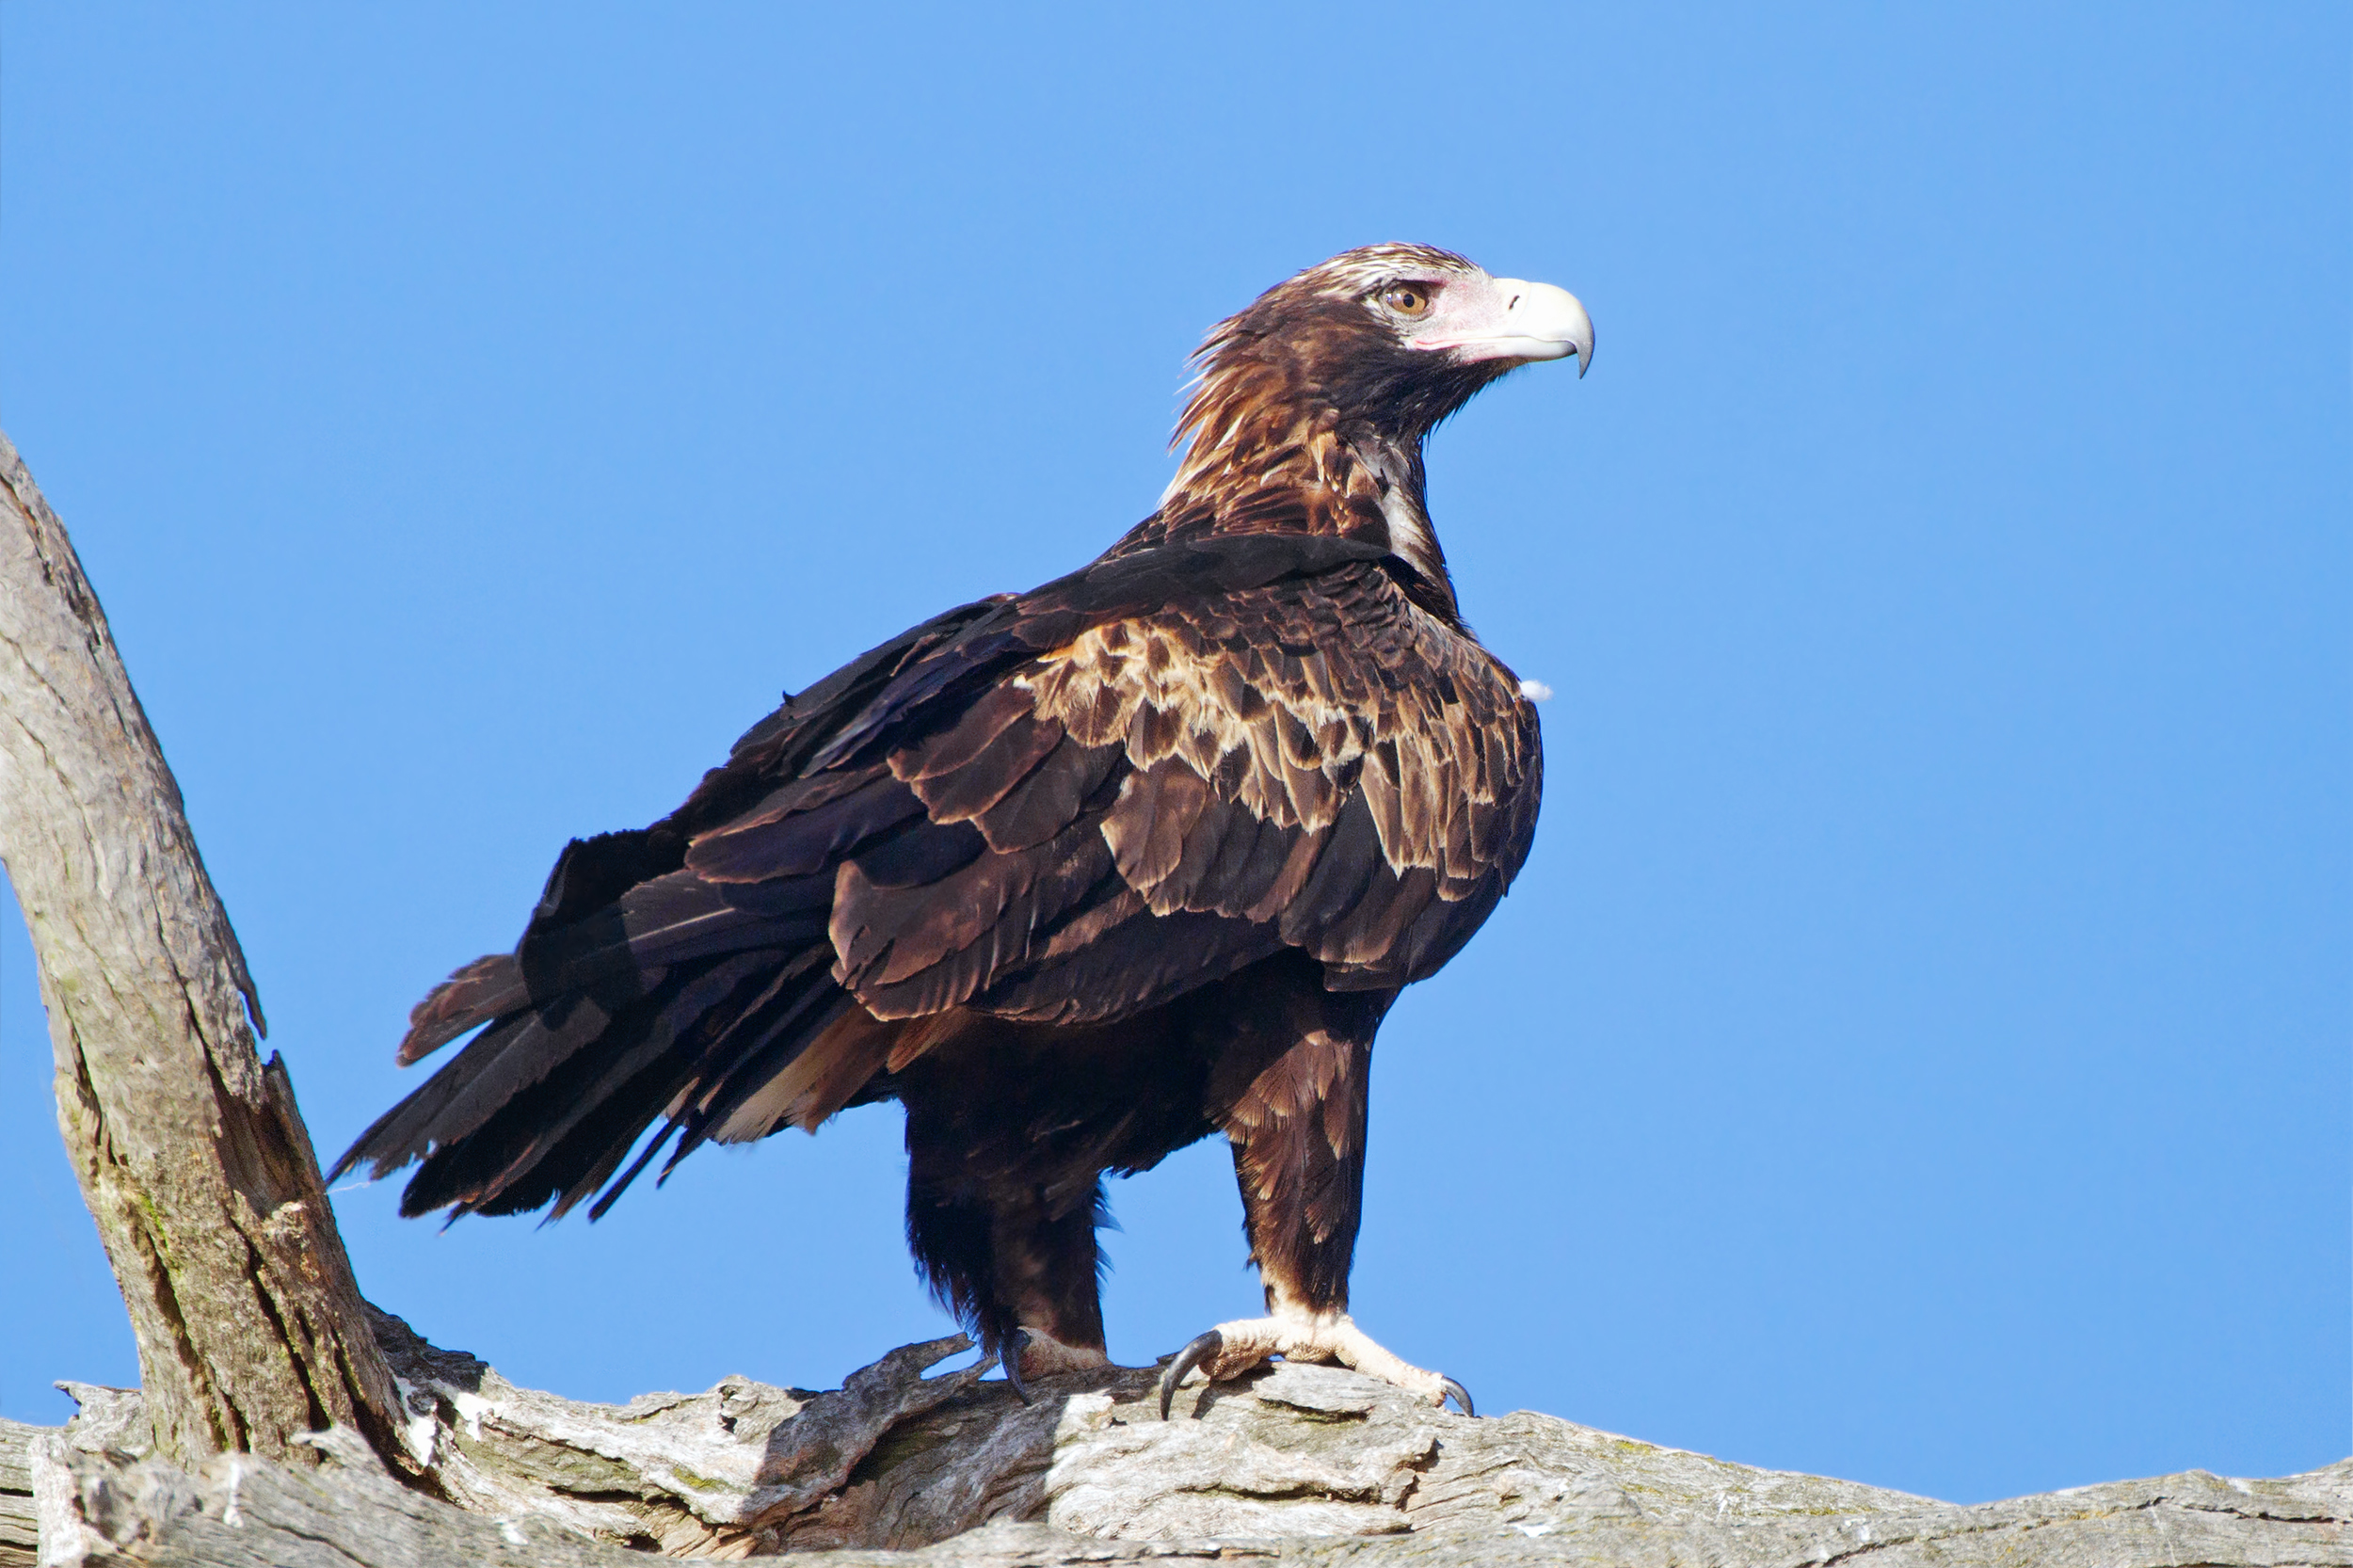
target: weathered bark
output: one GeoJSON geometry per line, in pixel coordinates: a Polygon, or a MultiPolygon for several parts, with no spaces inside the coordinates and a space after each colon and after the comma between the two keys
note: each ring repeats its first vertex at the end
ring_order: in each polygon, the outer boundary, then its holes
{"type": "Polygon", "coordinates": [[[13,1568],[33,1562],[37,1543],[37,1519],[28,1459],[31,1440],[47,1433],[46,1430],[0,1417],[0,1568],[13,1568]]]}
{"type": "Polygon", "coordinates": [[[245,1456],[218,1457],[196,1473],[131,1456],[141,1442],[133,1394],[77,1387],[86,1414],[61,1432],[33,1428],[32,1464],[50,1563],[268,1564],[380,1568],[480,1561],[523,1568],[619,1568],[647,1559],[622,1542],[720,1560],[788,1551],[827,1567],[1036,1568],[1151,1560],[1258,1560],[1375,1568],[1556,1563],[1787,1568],[1866,1560],[1891,1568],[2037,1563],[2067,1568],[2353,1563],[2353,1461],[2281,1480],[2233,1480],[2196,1472],[1964,1508],[1835,1480],[1752,1469],[1525,1413],[1478,1420],[1439,1413],[1384,1384],[1335,1368],[1288,1366],[1179,1399],[1179,1419],[1163,1423],[1148,1400],[1153,1373],[1117,1370],[1044,1380],[1032,1407],[971,1368],[926,1379],[924,1367],[964,1347],[959,1338],[904,1348],[828,1394],[777,1389],[732,1378],[701,1396],[646,1396],[624,1407],[580,1404],[513,1387],[472,1357],[432,1350],[393,1320],[380,1320],[391,1359],[416,1412],[413,1434],[474,1512],[392,1485],[347,1432],[311,1440],[357,1466],[297,1471],[245,1456]]]}
{"type": "Polygon", "coordinates": [[[4,434],[0,436],[0,850],[31,932],[54,1044],[59,1126],[129,1310],[160,1456],[185,1466],[228,1450],[303,1463],[312,1452],[289,1439],[337,1423],[366,1432],[379,1452],[397,1456],[395,1406],[282,1064],[258,1061],[253,1036],[263,1018],[239,945],[201,863],[173,779],[122,666],[100,607],[65,533],[4,434]]]}

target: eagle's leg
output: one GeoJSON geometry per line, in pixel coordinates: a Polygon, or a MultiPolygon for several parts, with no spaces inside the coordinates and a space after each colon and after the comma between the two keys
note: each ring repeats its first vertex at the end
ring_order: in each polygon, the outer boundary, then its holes
{"type": "Polygon", "coordinates": [[[1165,1371],[1160,1390],[1164,1416],[1176,1384],[1196,1366],[1211,1383],[1230,1379],[1276,1353],[1291,1360],[1338,1362],[1442,1405],[1450,1395],[1469,1414],[1469,1398],[1454,1381],[1405,1362],[1357,1328],[1348,1314],[1348,1283],[1360,1214],[1371,1045],[1394,992],[1326,993],[1315,976],[1266,995],[1212,1077],[1212,1110],[1229,1137],[1245,1213],[1245,1231],[1264,1290],[1267,1316],[1220,1324],[1189,1344],[1165,1371]]]}
{"type": "Polygon", "coordinates": [[[920,1266],[945,1304],[976,1329],[986,1354],[1009,1358],[1019,1379],[1108,1365],[1099,1299],[1099,1255],[1096,1229],[1105,1217],[1100,1180],[1087,1184],[1076,1198],[1056,1202],[1039,1185],[1020,1179],[927,1183],[922,1159],[911,1160],[907,1215],[908,1238],[920,1266]]]}
{"type": "Polygon", "coordinates": [[[977,1017],[898,1074],[892,1091],[906,1108],[907,1235],[918,1263],[945,1304],[974,1330],[989,1355],[1012,1352],[1022,1378],[1109,1365],[1099,1297],[1102,1260],[1096,1230],[1111,1223],[1104,1197],[1103,1174],[1144,1169],[1213,1129],[1202,1112],[1209,1042],[1190,1035],[1176,1010],[1161,1009],[1109,1025],[1083,1027],[1017,1023],[977,1017]]]}
{"type": "Polygon", "coordinates": [[[1010,1350],[1016,1380],[1109,1365],[1099,1297],[1102,1266],[1097,1233],[1110,1217],[1099,1175],[1079,1199],[1058,1206],[1048,1193],[1033,1188],[995,1208],[991,1216],[992,1311],[984,1315],[1009,1319],[1005,1348],[1010,1350]]]}

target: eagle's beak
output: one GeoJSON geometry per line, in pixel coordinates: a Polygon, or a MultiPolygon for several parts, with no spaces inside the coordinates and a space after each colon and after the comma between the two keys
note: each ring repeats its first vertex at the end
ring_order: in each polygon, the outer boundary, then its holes
{"type": "Polygon", "coordinates": [[[1426,350],[1450,350],[1457,362],[1467,363],[1502,360],[1522,362],[1555,360],[1574,354],[1578,359],[1580,377],[1589,370],[1594,342],[1592,322],[1577,298],[1558,286],[1509,278],[1489,279],[1487,298],[1481,300],[1473,296],[1465,315],[1439,324],[1429,336],[1415,340],[1411,346],[1426,350]]]}
{"type": "Polygon", "coordinates": [[[1492,283],[1502,305],[1502,331],[1492,342],[1492,351],[1481,358],[1505,357],[1528,360],[1554,360],[1573,354],[1578,359],[1580,378],[1590,368],[1594,340],[1593,325],[1579,299],[1565,290],[1549,284],[1498,277],[1492,283]]]}

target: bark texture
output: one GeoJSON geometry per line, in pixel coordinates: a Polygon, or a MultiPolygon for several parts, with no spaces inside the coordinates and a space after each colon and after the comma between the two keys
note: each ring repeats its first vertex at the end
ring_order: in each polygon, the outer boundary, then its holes
{"type": "Polygon", "coordinates": [[[0,1432],[0,1489],[18,1442],[40,1512],[44,1562],[404,1567],[464,1561],[537,1568],[623,1568],[647,1553],[726,1560],[792,1551],[822,1564],[1015,1568],[1159,1560],[1258,1560],[1382,1568],[1569,1563],[1774,1568],[1855,1562],[1895,1568],[2353,1564],[2353,1461],[2282,1480],[2229,1480],[2199,1472],[1964,1507],[1830,1479],[1753,1469],[1527,1413],[1478,1420],[1436,1412],[1386,1385],[1337,1368],[1283,1365],[1238,1384],[1183,1390],[1174,1422],[1157,1419],[1149,1372],[1115,1369],[1041,1380],[1031,1407],[974,1367],[926,1377],[926,1368],[968,1347],[960,1337],[903,1348],[828,1392],[780,1389],[733,1378],[698,1396],[648,1395],[620,1407],[577,1403],[514,1387],[473,1357],[436,1351],[389,1318],[378,1323],[412,1412],[409,1437],[467,1510],[394,1484],[348,1431],[306,1440],[336,1463],[308,1471],[234,1454],[189,1470],[143,1458],[136,1394],[74,1386],[85,1413],[67,1428],[0,1432]]]}
{"type": "Polygon", "coordinates": [[[66,535],[6,437],[0,434],[0,851],[31,932],[53,1039],[60,1129],[130,1312],[158,1454],[184,1466],[239,1449],[299,1464],[314,1453],[289,1439],[328,1425],[352,1426],[394,1453],[394,1392],[373,1341],[283,1064],[256,1057],[262,1015],[239,945],[201,863],[176,786],[120,662],[102,611],[66,535]]]}
{"type": "Polygon", "coordinates": [[[37,1522],[29,1464],[29,1448],[33,1438],[48,1435],[48,1430],[0,1418],[0,1568],[12,1568],[34,1562],[37,1541],[37,1522]]]}

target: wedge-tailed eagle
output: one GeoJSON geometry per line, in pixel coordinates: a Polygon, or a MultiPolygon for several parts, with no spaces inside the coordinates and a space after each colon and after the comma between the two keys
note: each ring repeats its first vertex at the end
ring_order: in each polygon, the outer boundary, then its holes
{"type": "Polygon", "coordinates": [[[1096,1250],[1107,1173],[1137,1173],[1212,1132],[1229,1138],[1266,1315],[1219,1325],[1185,1347],[1162,1380],[1162,1400],[1193,1367],[1227,1379],[1269,1356],[1341,1361],[1440,1403],[1460,1385],[1394,1356],[1351,1321],[1347,1291],[1359,1220],[1369,1061],[1377,1028],[1401,987],[1437,972],[1489,916],[1528,856],[1542,791],[1539,721],[1519,680],[1466,629],[1426,506],[1423,441],[1434,426],[1514,366],[1593,352],[1587,312],[1561,288],[1492,276],[1452,252],[1396,243],[1351,250],[1282,282],[1209,333],[1177,432],[1184,456],[1158,508],[1089,566],[1035,589],[952,608],[843,665],[754,726],[677,811],[649,826],[570,842],[515,950],[465,966],[417,1006],[398,1058],[407,1064],[477,1029],[457,1056],[366,1131],[336,1165],[382,1175],[415,1160],[402,1213],[602,1212],[666,1146],[664,1172],[705,1142],[742,1143],[882,1099],[904,1106],[909,1165],[905,1230],[920,1272],[1015,1380],[1106,1361],[1096,1250]]]}

